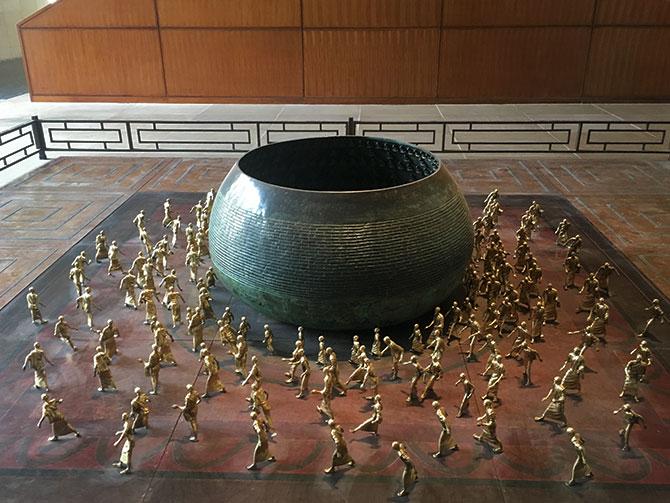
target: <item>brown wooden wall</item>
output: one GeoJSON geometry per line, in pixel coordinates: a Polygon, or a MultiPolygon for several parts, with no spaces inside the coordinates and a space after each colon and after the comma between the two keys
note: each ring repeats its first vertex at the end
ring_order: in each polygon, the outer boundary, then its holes
{"type": "Polygon", "coordinates": [[[670,0],[62,0],[41,10],[19,24],[30,91],[34,100],[208,102],[356,102],[360,103],[515,102],[670,100],[670,0]]]}

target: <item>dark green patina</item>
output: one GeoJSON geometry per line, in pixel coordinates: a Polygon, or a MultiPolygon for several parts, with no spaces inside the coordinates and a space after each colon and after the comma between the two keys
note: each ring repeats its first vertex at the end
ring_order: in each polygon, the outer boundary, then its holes
{"type": "Polygon", "coordinates": [[[429,310],[447,297],[459,285],[472,250],[472,231],[468,209],[462,194],[448,173],[432,155],[414,146],[385,139],[358,137],[330,137],[283,142],[259,148],[242,157],[223,182],[216,197],[210,224],[210,251],[217,273],[227,288],[243,300],[274,319],[315,328],[330,329],[349,329],[388,325],[411,319],[429,310]]]}

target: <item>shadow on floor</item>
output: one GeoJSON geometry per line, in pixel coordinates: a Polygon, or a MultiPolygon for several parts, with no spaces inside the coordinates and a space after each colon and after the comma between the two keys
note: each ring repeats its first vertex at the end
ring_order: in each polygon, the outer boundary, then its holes
{"type": "Polygon", "coordinates": [[[23,64],[20,57],[15,59],[0,61],[0,99],[8,99],[28,92],[28,88],[25,76],[23,64]]]}

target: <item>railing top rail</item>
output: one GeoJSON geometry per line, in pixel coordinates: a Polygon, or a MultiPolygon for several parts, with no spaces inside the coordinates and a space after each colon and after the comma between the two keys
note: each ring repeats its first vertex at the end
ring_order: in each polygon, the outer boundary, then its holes
{"type": "MultiPolygon", "coordinates": [[[[21,129],[23,128],[32,126],[33,122],[32,120],[27,122],[19,124],[8,129],[0,131],[0,138],[5,135],[21,129]]],[[[2,143],[1,140],[0,143],[2,143]]]]}

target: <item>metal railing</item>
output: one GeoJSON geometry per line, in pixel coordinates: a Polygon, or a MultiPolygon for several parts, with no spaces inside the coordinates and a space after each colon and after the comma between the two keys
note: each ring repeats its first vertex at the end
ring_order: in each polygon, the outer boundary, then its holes
{"type": "Polygon", "coordinates": [[[231,121],[73,120],[39,119],[36,115],[31,121],[0,133],[0,171],[36,155],[44,160],[51,152],[161,153],[226,153],[241,154],[263,145],[303,137],[352,135],[389,137],[415,144],[437,154],[557,154],[611,153],[616,154],[670,154],[670,122],[657,121],[360,121],[350,118],[346,121],[231,121]]]}

